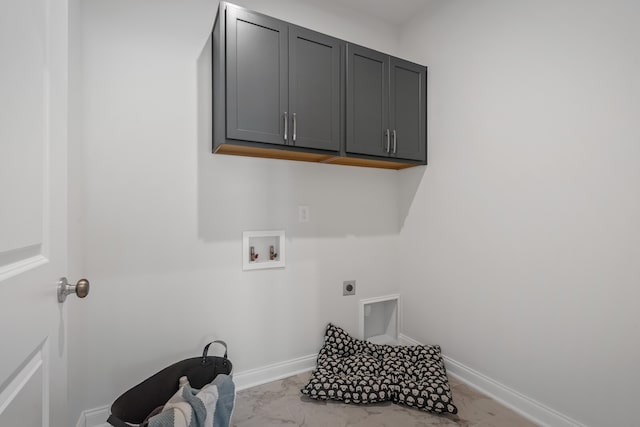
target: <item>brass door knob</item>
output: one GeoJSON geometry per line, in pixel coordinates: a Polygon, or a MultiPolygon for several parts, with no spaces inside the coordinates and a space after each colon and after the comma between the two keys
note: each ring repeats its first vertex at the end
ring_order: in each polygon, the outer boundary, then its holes
{"type": "Polygon", "coordinates": [[[59,279],[57,290],[58,300],[61,303],[65,302],[67,295],[74,293],[76,294],[78,298],[85,298],[89,294],[90,288],[90,282],[86,279],[81,279],[74,285],[68,283],[66,276],[59,279]]]}

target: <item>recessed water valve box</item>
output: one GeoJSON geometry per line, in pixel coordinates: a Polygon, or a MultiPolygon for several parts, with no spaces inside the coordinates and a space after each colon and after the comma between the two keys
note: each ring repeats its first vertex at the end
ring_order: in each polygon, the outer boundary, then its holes
{"type": "Polygon", "coordinates": [[[243,247],[242,260],[243,270],[265,269],[272,268],[280,268],[285,267],[285,234],[283,230],[278,230],[274,231],[249,231],[243,232],[243,247]]]}

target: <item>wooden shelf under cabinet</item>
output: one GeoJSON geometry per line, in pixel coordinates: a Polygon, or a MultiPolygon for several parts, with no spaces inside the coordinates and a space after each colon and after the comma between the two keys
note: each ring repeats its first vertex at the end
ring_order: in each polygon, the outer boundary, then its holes
{"type": "Polygon", "coordinates": [[[223,144],[218,146],[214,153],[218,154],[235,155],[240,156],[266,158],[300,161],[330,164],[351,166],[355,166],[399,170],[416,166],[418,164],[408,164],[381,160],[339,156],[306,152],[300,152],[277,149],[245,146],[229,144],[223,144]]]}

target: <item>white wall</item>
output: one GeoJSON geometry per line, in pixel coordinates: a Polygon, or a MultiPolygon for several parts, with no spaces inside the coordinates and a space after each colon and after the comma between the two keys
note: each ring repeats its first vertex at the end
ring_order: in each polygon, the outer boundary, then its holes
{"type": "MultiPolygon", "coordinates": [[[[209,142],[200,137],[197,119],[202,97],[197,84],[197,60],[212,28],[217,1],[115,1],[82,1],[77,47],[74,117],[73,141],[81,146],[71,157],[73,175],[83,180],[75,184],[71,204],[74,241],[85,236],[75,257],[92,283],[91,296],[70,308],[72,320],[70,350],[70,400],[74,412],[111,403],[120,393],[173,361],[197,355],[208,339],[226,339],[236,373],[318,352],[324,327],[329,320],[357,333],[357,299],[396,292],[394,252],[400,227],[397,192],[398,172],[349,167],[211,155],[209,142]],[[286,269],[241,272],[241,239],[243,230],[286,229],[287,263],[286,269]],[[342,280],[357,279],[357,297],[342,297],[342,280]],[[298,204],[311,206],[311,223],[297,223],[298,204]]],[[[332,5],[319,9],[293,1],[246,1],[242,5],[330,34],[387,51],[397,50],[397,38],[391,27],[332,5]]]]}
{"type": "Polygon", "coordinates": [[[640,52],[638,48],[640,3],[632,1],[567,1],[445,0],[432,2],[427,13],[414,19],[401,37],[402,55],[428,65],[429,165],[423,177],[411,170],[402,173],[402,181],[418,190],[401,201],[406,214],[400,245],[403,256],[399,269],[405,306],[404,333],[424,342],[439,342],[448,356],[588,426],[637,426],[634,410],[639,399],[640,321],[640,166],[640,52]]]}
{"type": "Polygon", "coordinates": [[[640,38],[634,19],[639,13],[637,2],[612,2],[434,1],[398,35],[394,27],[330,2],[314,6],[291,0],[241,2],[244,6],[332,35],[429,65],[429,166],[399,172],[211,155],[197,120],[202,97],[197,84],[197,61],[215,15],[215,1],[89,1],[80,2],[78,39],[72,40],[70,175],[79,181],[71,186],[72,268],[80,270],[93,282],[90,298],[70,308],[71,401],[75,412],[109,403],[122,391],[174,360],[196,354],[210,337],[227,339],[237,372],[317,352],[325,322],[334,321],[356,333],[357,299],[401,291],[404,311],[403,332],[419,341],[440,343],[446,355],[587,425],[633,425],[630,409],[638,398],[640,348],[636,331],[640,323],[638,278],[639,144],[640,55],[633,43],[640,38]],[[283,227],[287,232],[287,267],[283,270],[241,272],[241,231],[283,227]],[[297,224],[296,205],[311,205],[312,223],[297,224]],[[358,297],[341,297],[341,282],[357,279],[358,297]]]}

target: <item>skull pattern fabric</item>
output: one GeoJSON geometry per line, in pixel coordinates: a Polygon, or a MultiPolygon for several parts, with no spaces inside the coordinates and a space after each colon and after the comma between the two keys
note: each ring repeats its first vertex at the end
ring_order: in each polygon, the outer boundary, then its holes
{"type": "Polygon", "coordinates": [[[388,401],[432,412],[457,414],[457,409],[453,402],[440,347],[436,345],[414,346],[399,346],[379,345],[354,338],[337,326],[329,324],[326,329],[323,346],[318,355],[317,366],[310,379],[301,392],[311,398],[321,400],[336,400],[348,403],[372,403],[388,401]]]}

